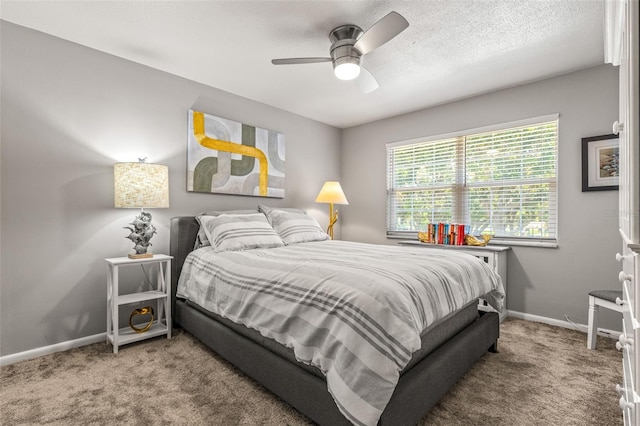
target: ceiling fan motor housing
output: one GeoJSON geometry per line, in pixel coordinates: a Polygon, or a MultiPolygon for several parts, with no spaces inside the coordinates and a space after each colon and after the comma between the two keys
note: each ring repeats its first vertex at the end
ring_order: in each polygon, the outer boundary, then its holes
{"type": "Polygon", "coordinates": [[[333,29],[329,36],[331,43],[330,54],[332,59],[334,68],[342,64],[348,63],[360,65],[362,53],[353,47],[358,39],[364,32],[360,27],[353,25],[344,25],[333,29]]]}

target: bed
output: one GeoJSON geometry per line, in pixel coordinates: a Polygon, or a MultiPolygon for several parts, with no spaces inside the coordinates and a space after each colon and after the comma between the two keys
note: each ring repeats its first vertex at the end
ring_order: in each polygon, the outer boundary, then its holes
{"type": "MultiPolygon", "coordinates": [[[[172,218],[170,252],[174,259],[172,266],[172,306],[174,325],[181,327],[224,358],[315,422],[322,425],[373,424],[390,425],[414,425],[486,351],[496,352],[499,333],[498,313],[477,311],[477,298],[473,298],[428,325],[414,341],[409,358],[403,359],[397,380],[383,404],[384,408],[372,417],[359,411],[357,401],[346,408],[340,404],[340,386],[330,384],[331,370],[334,354],[318,360],[312,355],[294,352],[294,345],[277,335],[270,335],[251,323],[240,324],[231,320],[228,312],[215,312],[216,306],[208,305],[197,297],[198,292],[188,293],[191,276],[201,274],[195,265],[224,265],[227,260],[210,247],[193,250],[202,233],[200,223],[194,216],[172,218]],[[177,284],[183,274],[180,292],[177,284]]],[[[291,256],[295,247],[296,252],[306,247],[315,256],[330,251],[340,250],[349,243],[333,241],[305,242],[300,244],[243,251],[255,257],[243,262],[261,263],[266,258],[291,256]]],[[[222,254],[235,261],[246,254],[232,250],[222,254]]],[[[228,280],[232,284],[246,279],[244,269],[241,275],[228,280]]],[[[369,380],[364,384],[367,389],[376,388],[376,383],[369,380]]],[[[266,275],[275,268],[266,265],[261,274],[266,275]]],[[[418,249],[394,247],[384,250],[417,250],[418,249]]],[[[357,250],[370,250],[366,245],[356,245],[357,250]]],[[[254,284],[249,279],[240,287],[250,287],[254,284]]],[[[500,291],[496,287],[492,297],[499,299],[500,291]]],[[[367,374],[358,377],[379,377],[367,370],[367,374]]],[[[314,258],[313,265],[324,264],[314,258]]],[[[202,295],[210,291],[199,290],[202,295]]],[[[384,335],[386,325],[380,329],[384,335]]]]}

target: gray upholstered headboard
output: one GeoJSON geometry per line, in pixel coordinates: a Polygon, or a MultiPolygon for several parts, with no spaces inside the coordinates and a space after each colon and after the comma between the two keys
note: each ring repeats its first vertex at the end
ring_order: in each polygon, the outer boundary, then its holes
{"type": "Polygon", "coordinates": [[[175,316],[175,304],[178,280],[182,269],[183,264],[188,254],[193,250],[199,227],[198,223],[194,216],[171,217],[170,228],[170,254],[173,258],[171,270],[171,286],[172,294],[171,301],[172,315],[175,316]]]}

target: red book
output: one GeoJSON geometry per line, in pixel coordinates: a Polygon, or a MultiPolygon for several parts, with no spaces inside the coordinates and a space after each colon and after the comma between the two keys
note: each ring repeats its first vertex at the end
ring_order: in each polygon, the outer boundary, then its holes
{"type": "Polygon", "coordinates": [[[459,245],[464,245],[464,239],[465,235],[464,228],[465,230],[465,225],[461,224],[462,225],[458,225],[458,237],[459,245]]]}

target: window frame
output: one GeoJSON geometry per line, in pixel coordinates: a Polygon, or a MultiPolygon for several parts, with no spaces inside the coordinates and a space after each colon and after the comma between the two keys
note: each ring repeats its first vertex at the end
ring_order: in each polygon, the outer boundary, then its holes
{"type": "MultiPolygon", "coordinates": [[[[387,205],[386,214],[386,228],[387,238],[394,239],[417,239],[417,230],[411,231],[404,231],[390,230],[391,196],[391,188],[389,180],[390,168],[390,150],[399,147],[420,144],[449,139],[465,138],[477,134],[500,131],[504,131],[515,128],[556,121],[555,171],[555,205],[549,209],[549,213],[554,215],[555,223],[555,236],[542,238],[528,237],[513,237],[509,236],[495,237],[490,242],[496,244],[518,246],[551,247],[558,247],[559,235],[558,194],[559,196],[558,179],[559,147],[560,131],[560,113],[554,113],[525,119],[491,125],[448,133],[387,143],[386,148],[386,201],[387,205]]],[[[462,175],[463,186],[454,185],[450,187],[455,191],[466,193],[469,187],[464,180],[464,169],[457,168],[456,172],[457,180],[462,175]]],[[[462,196],[458,195],[453,197],[453,204],[465,199],[466,195],[462,196]]]]}

